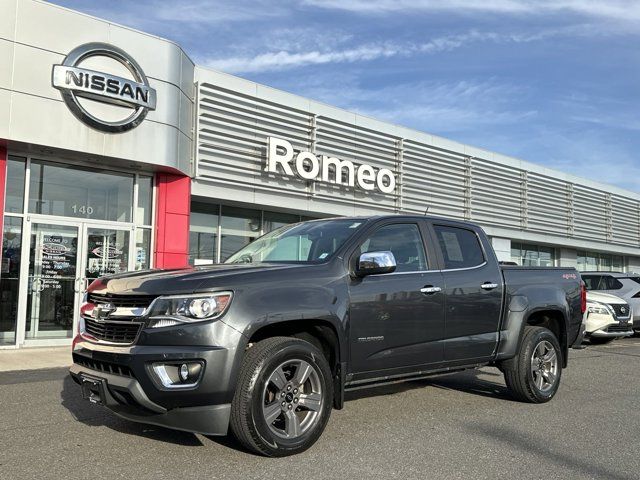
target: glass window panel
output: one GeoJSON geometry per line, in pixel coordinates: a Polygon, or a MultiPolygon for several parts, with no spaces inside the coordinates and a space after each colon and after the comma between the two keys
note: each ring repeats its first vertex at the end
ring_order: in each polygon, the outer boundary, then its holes
{"type": "Polygon", "coordinates": [[[577,262],[578,270],[581,271],[587,271],[586,253],[584,252],[578,251],[577,254],[577,262]]]}
{"type": "Polygon", "coordinates": [[[32,223],[31,232],[27,304],[26,338],[62,338],[71,337],[75,308],[75,292],[77,272],[78,246],[78,228],[69,226],[32,223]]]}
{"type": "Polygon", "coordinates": [[[599,261],[600,259],[599,266],[601,271],[611,271],[611,256],[607,255],[600,255],[599,261]]]}
{"type": "Polygon", "coordinates": [[[219,217],[219,206],[197,202],[193,202],[191,206],[189,248],[190,251],[189,258],[191,264],[196,263],[196,260],[206,260],[212,262],[216,260],[217,241],[219,217]]]}
{"type": "Polygon", "coordinates": [[[19,276],[21,261],[22,219],[14,217],[5,217],[2,242],[0,277],[0,344],[11,344],[15,343],[16,328],[18,304],[19,276]]]}
{"type": "Polygon", "coordinates": [[[391,251],[395,258],[397,265],[396,272],[405,272],[427,270],[426,256],[422,239],[418,226],[414,224],[392,224],[380,228],[360,246],[360,253],[386,251],[391,251]]]}
{"type": "Polygon", "coordinates": [[[271,231],[281,227],[292,223],[296,223],[300,221],[300,217],[298,215],[265,211],[263,214],[263,233],[267,233],[271,231]]]}
{"type": "Polygon", "coordinates": [[[623,272],[623,257],[621,256],[614,256],[616,255],[612,256],[612,260],[611,267],[612,271],[621,272],[623,272]]]}
{"type": "Polygon", "coordinates": [[[152,221],[151,217],[152,205],[152,177],[143,176],[139,176],[138,181],[138,190],[137,213],[137,218],[136,220],[138,224],[147,225],[151,225],[152,221]]]}
{"type": "Polygon", "coordinates": [[[92,280],[105,275],[115,274],[124,272],[128,270],[130,231],[115,229],[87,228],[86,270],[85,275],[87,279],[92,280]]]}
{"type": "Polygon", "coordinates": [[[555,262],[555,249],[548,247],[543,247],[541,246],[539,250],[539,266],[547,267],[554,266],[555,262]]]}
{"type": "Polygon", "coordinates": [[[260,236],[261,226],[261,211],[222,206],[221,234],[221,256],[220,261],[223,262],[234,253],[253,241],[260,236]]]}
{"type": "Polygon", "coordinates": [[[151,229],[138,228],[136,231],[136,247],[135,270],[141,270],[148,269],[150,266],[151,246],[150,248],[151,234],[151,229]]]}
{"type": "Polygon", "coordinates": [[[12,213],[23,213],[24,205],[25,168],[25,159],[9,156],[7,163],[6,196],[5,199],[5,211],[12,213]]]}
{"type": "Polygon", "coordinates": [[[133,175],[101,171],[94,169],[87,169],[61,164],[38,161],[31,161],[29,200],[29,212],[41,214],[127,222],[131,221],[133,196],[133,187],[134,179],[133,175]]]}
{"type": "Polygon", "coordinates": [[[481,264],[485,261],[483,251],[476,234],[472,231],[460,228],[436,225],[434,227],[444,258],[446,269],[465,268],[476,266],[481,264]]]}
{"type": "Polygon", "coordinates": [[[354,234],[361,223],[348,219],[337,219],[293,225],[287,225],[269,233],[237,252],[226,261],[230,263],[294,262],[323,262],[328,260],[346,240],[354,234]]]}

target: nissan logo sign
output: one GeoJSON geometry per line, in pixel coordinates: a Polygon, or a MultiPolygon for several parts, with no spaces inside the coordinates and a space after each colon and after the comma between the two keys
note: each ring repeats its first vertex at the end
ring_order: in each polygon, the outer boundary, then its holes
{"type": "Polygon", "coordinates": [[[72,50],[60,65],[54,65],[52,73],[52,85],[60,91],[63,99],[68,107],[79,120],[98,130],[111,133],[123,132],[135,128],[143,121],[149,110],[156,110],[156,91],[151,87],[143,71],[136,61],[120,48],[104,43],[87,43],[72,50]],[[123,107],[131,112],[124,118],[116,121],[101,118],[89,112],[81,102],[80,98],[123,107]],[[82,62],[94,57],[105,57],[117,61],[129,71],[132,78],[126,78],[81,67],[82,62]]]}

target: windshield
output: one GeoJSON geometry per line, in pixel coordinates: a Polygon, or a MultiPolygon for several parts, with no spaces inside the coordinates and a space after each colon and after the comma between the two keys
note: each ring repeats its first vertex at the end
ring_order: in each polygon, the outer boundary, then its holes
{"type": "Polygon", "coordinates": [[[225,263],[250,263],[273,262],[316,263],[328,260],[358,228],[364,222],[345,219],[307,222],[284,226],[265,235],[240,250],[230,257],[225,263]]]}

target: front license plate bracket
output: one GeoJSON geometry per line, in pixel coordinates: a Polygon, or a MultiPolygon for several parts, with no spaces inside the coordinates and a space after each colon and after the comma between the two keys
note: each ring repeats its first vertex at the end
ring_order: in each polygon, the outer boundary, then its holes
{"type": "Polygon", "coordinates": [[[81,379],[82,394],[83,398],[94,404],[103,405],[104,403],[104,380],[96,379],[82,376],[81,379]]]}

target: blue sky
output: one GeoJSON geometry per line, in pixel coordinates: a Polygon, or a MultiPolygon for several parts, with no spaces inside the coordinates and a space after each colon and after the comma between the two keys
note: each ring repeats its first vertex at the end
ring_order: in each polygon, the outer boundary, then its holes
{"type": "Polygon", "coordinates": [[[639,192],[640,181],[640,1],[543,0],[295,0],[283,1],[143,0],[131,1],[55,0],[59,4],[179,42],[196,63],[368,115],[639,192]]]}

